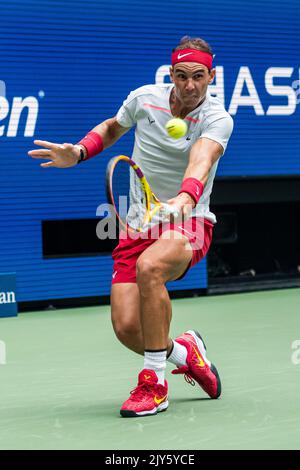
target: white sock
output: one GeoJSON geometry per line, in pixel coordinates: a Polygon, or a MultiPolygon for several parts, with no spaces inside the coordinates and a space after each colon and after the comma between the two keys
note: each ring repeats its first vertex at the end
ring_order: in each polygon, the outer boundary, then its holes
{"type": "Polygon", "coordinates": [[[144,354],[144,369],[147,369],[154,370],[158,378],[158,383],[164,385],[165,374],[166,364],[166,357],[167,351],[165,350],[162,350],[158,351],[145,351],[144,354]]]}
{"type": "Polygon", "coordinates": [[[168,357],[167,360],[172,363],[178,366],[186,365],[187,349],[182,345],[176,342],[176,340],[173,340],[173,349],[171,353],[168,357]]]}

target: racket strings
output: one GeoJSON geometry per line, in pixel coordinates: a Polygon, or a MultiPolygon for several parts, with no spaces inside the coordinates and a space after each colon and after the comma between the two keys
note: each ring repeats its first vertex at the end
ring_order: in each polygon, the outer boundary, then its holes
{"type": "Polygon", "coordinates": [[[140,180],[133,169],[127,162],[119,161],[114,168],[112,176],[112,190],[115,208],[122,226],[120,228],[124,228],[124,226],[128,225],[135,230],[142,226],[146,211],[146,202],[142,186],[140,180]]]}
{"type": "Polygon", "coordinates": [[[130,195],[129,206],[130,206],[128,214],[127,221],[130,226],[135,229],[144,227],[143,226],[147,208],[147,202],[145,194],[140,179],[132,168],[130,168],[130,195]]]}
{"type": "Polygon", "coordinates": [[[158,199],[154,196],[146,179],[136,164],[134,170],[127,160],[119,159],[112,169],[110,183],[110,191],[113,195],[113,201],[119,222],[119,229],[125,229],[129,226],[133,231],[144,232],[158,224],[170,221],[170,217],[166,208],[166,205],[162,206],[158,199]]]}

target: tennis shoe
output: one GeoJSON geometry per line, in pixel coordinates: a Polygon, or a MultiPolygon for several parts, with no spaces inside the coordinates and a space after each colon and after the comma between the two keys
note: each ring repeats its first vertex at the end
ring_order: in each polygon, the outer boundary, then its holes
{"type": "Polygon", "coordinates": [[[184,377],[187,382],[194,386],[196,381],[200,386],[211,398],[216,399],[221,395],[221,381],[217,369],[206,357],[206,347],[200,334],[194,330],[189,330],[175,339],[176,342],[184,346],[187,350],[186,366],[178,366],[178,368],[172,371],[172,374],[184,374],[184,377]]]}
{"type": "Polygon", "coordinates": [[[138,380],[138,384],[136,388],[130,392],[130,396],[123,404],[119,413],[124,417],[135,417],[153,415],[166,410],[168,407],[168,385],[166,379],[164,385],[158,383],[158,379],[155,371],[148,369],[144,369],[139,373],[138,380]]]}

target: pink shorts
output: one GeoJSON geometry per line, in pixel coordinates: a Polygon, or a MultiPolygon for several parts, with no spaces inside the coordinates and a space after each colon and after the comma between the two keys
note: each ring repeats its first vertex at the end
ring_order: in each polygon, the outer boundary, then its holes
{"type": "Polygon", "coordinates": [[[202,218],[193,217],[188,220],[178,224],[170,223],[158,225],[153,229],[145,234],[136,234],[132,235],[121,232],[118,246],[113,250],[112,257],[114,261],[112,280],[112,284],[119,283],[136,283],[136,264],[139,257],[143,252],[157,240],[164,231],[169,230],[177,231],[187,237],[193,250],[191,261],[184,274],[179,279],[183,277],[189,269],[204,258],[210,246],[212,238],[213,226],[212,222],[202,218]]]}

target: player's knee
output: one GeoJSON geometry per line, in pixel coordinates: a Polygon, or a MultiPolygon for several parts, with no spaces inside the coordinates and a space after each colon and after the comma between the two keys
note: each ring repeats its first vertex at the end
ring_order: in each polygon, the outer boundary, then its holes
{"type": "Polygon", "coordinates": [[[137,282],[140,288],[144,286],[149,288],[153,284],[158,282],[162,282],[163,273],[160,264],[155,261],[148,258],[141,258],[137,263],[136,270],[137,282]]]}
{"type": "Polygon", "coordinates": [[[138,325],[133,321],[129,319],[123,318],[121,318],[117,320],[113,320],[113,326],[115,333],[120,342],[127,344],[125,343],[131,338],[138,336],[140,332],[138,325]]]}

